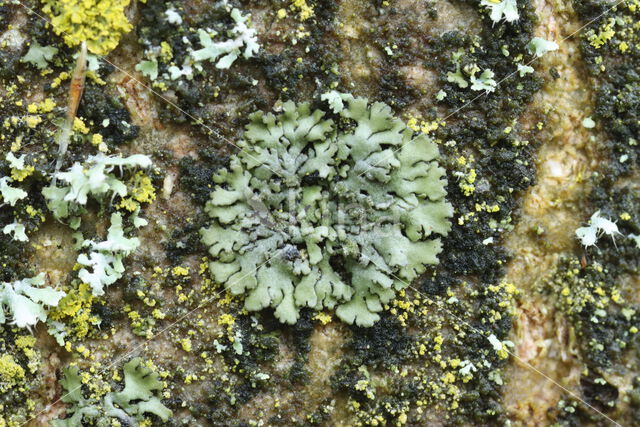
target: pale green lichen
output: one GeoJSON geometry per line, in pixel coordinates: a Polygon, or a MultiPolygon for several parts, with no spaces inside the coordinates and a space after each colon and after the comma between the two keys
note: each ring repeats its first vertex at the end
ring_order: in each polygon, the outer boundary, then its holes
{"type": "Polygon", "coordinates": [[[47,317],[47,311],[46,306],[56,306],[65,293],[49,287],[43,286],[45,282],[43,272],[32,278],[23,279],[13,282],[0,282],[0,324],[4,324],[7,319],[7,311],[13,318],[13,323],[20,328],[28,327],[32,327],[40,321],[44,322],[47,317]]]}
{"type": "MultiPolygon", "coordinates": [[[[147,168],[151,166],[151,159],[144,155],[137,154],[125,158],[121,157],[98,155],[89,157],[84,164],[76,163],[67,171],[55,174],[56,178],[64,183],[63,187],[52,184],[42,190],[49,208],[57,220],[68,220],[71,228],[77,229],[80,224],[80,217],[86,210],[86,206],[90,197],[100,202],[110,202],[115,197],[123,198],[133,192],[132,196],[137,200],[149,202],[155,198],[155,193],[149,181],[144,189],[129,189],[118,173],[127,168],[147,168]]],[[[104,288],[118,280],[124,272],[123,259],[139,247],[139,238],[125,236],[130,230],[123,229],[123,217],[118,211],[111,215],[111,222],[106,240],[99,242],[84,240],[81,246],[90,248],[90,253],[80,253],[76,261],[83,267],[79,272],[79,279],[90,285],[94,295],[99,296],[104,295],[104,288]]],[[[134,229],[146,225],[146,220],[138,216],[139,208],[138,204],[130,218],[134,229]]]]}
{"type": "Polygon", "coordinates": [[[3,227],[3,233],[12,235],[12,238],[17,241],[28,242],[28,237],[25,232],[26,229],[24,225],[17,222],[14,222],[3,227]]]}
{"type": "Polygon", "coordinates": [[[65,185],[60,187],[52,183],[41,191],[47,200],[48,207],[56,218],[60,220],[71,218],[72,228],[77,228],[80,223],[80,214],[84,212],[89,195],[98,200],[103,198],[116,196],[125,197],[129,193],[126,184],[119,179],[116,173],[116,169],[133,168],[137,167],[148,168],[151,164],[151,160],[148,156],[137,154],[124,158],[99,154],[88,158],[84,164],[76,163],[67,171],[55,173],[55,179],[62,181],[65,185]]]}
{"type": "Polygon", "coordinates": [[[476,64],[468,64],[463,67],[461,63],[461,59],[464,54],[464,50],[459,50],[453,53],[452,58],[453,63],[456,65],[456,72],[447,72],[447,81],[457,84],[462,90],[470,86],[467,77],[468,77],[471,84],[471,89],[475,91],[479,91],[494,92],[497,86],[497,82],[492,78],[496,75],[492,70],[488,69],[482,70],[476,64]],[[476,76],[476,74],[481,71],[480,76],[476,76]]]}
{"type": "Polygon", "coordinates": [[[205,209],[212,221],[210,227],[202,230],[202,238],[213,258],[210,267],[213,278],[235,295],[245,295],[245,308],[251,312],[272,306],[281,322],[295,323],[303,306],[318,309],[337,307],[336,313],[344,322],[367,326],[375,322],[384,305],[394,298],[397,290],[405,288],[431,264],[436,264],[441,245],[438,235],[446,235],[450,228],[451,205],[445,201],[445,171],[437,165],[438,147],[424,134],[415,134],[382,103],[369,104],[367,100],[342,94],[343,108],[331,97],[341,122],[324,119],[325,111],[311,110],[308,104],[285,103],[281,115],[254,113],[239,146],[243,149],[230,160],[229,167],[214,176],[215,187],[205,209]]]}
{"type": "MultiPolygon", "coordinates": [[[[166,80],[177,80],[184,77],[188,80],[193,79],[194,75],[202,74],[204,70],[202,64],[207,61],[214,63],[217,69],[229,69],[240,56],[246,59],[253,58],[260,48],[255,29],[251,27],[249,15],[243,15],[239,9],[230,7],[225,1],[218,5],[227,10],[234,25],[225,30],[226,23],[216,22],[213,29],[208,27],[206,29],[198,28],[197,33],[201,48],[197,49],[188,48],[188,55],[176,64],[170,45],[164,42],[157,46],[152,46],[145,50],[145,59],[136,65],[135,69],[154,82],[159,78],[166,80]]],[[[182,20],[175,10],[169,9],[166,14],[170,22],[178,26],[182,24],[182,20]]],[[[190,28],[189,31],[195,33],[196,29],[190,28]]],[[[156,82],[159,87],[163,87],[161,82],[156,82]]]]}
{"type": "Polygon", "coordinates": [[[553,41],[549,41],[539,37],[534,37],[527,45],[528,52],[537,57],[541,57],[548,52],[555,51],[559,49],[559,45],[553,41]]]}
{"type": "Polygon", "coordinates": [[[477,78],[475,75],[477,71],[475,71],[470,75],[471,87],[472,90],[479,91],[494,92],[497,86],[497,82],[493,79],[494,75],[494,72],[486,68],[477,78]]]}
{"type": "Polygon", "coordinates": [[[138,248],[140,242],[137,237],[127,238],[122,226],[122,218],[121,214],[116,212],[111,215],[111,222],[106,240],[97,243],[89,240],[83,241],[83,246],[87,246],[91,248],[89,255],[84,254],[80,254],[77,260],[79,264],[83,266],[79,273],[78,277],[85,283],[90,284],[94,296],[100,296],[104,294],[104,288],[121,278],[125,270],[123,263],[123,259],[138,248]]]}
{"type": "Polygon", "coordinates": [[[7,203],[12,206],[15,206],[16,202],[23,199],[29,195],[25,191],[19,188],[13,187],[9,184],[14,181],[8,177],[2,177],[0,180],[0,194],[4,203],[7,203]]]}
{"type": "Polygon", "coordinates": [[[135,69],[140,72],[151,80],[156,80],[158,73],[158,63],[155,61],[143,60],[135,66],[135,69]]]}
{"type": "Polygon", "coordinates": [[[494,23],[498,23],[503,19],[507,22],[514,22],[519,19],[519,15],[516,0],[482,0],[480,5],[487,7],[490,12],[490,18],[494,23]]]}
{"type": "Polygon", "coordinates": [[[22,59],[22,61],[30,63],[35,66],[39,69],[45,69],[58,51],[58,49],[54,47],[50,46],[41,46],[37,41],[33,41],[26,55],[22,59]]]}
{"type": "Polygon", "coordinates": [[[523,77],[528,74],[534,73],[534,68],[528,65],[523,65],[525,64],[518,63],[517,66],[517,70],[519,74],[520,77],[523,77]]]}
{"type": "Polygon", "coordinates": [[[163,384],[159,379],[159,375],[143,364],[141,358],[136,358],[124,365],[125,386],[123,390],[118,392],[110,392],[99,398],[94,396],[84,397],[82,389],[83,380],[77,367],[70,367],[64,370],[64,377],[61,381],[66,393],[60,398],[63,402],[71,405],[67,410],[67,419],[51,421],[52,427],[74,427],[82,425],[137,425],[145,419],[145,414],[154,414],[164,421],[168,420],[173,413],[160,402],[159,394],[163,388],[163,384]]]}
{"type": "Polygon", "coordinates": [[[197,61],[216,61],[216,68],[223,69],[228,69],[241,54],[246,58],[251,58],[257,53],[260,47],[257,40],[255,29],[248,27],[247,22],[248,18],[242,15],[238,9],[234,8],[230,14],[235,23],[234,27],[228,32],[229,39],[222,41],[214,42],[208,32],[201,29],[198,32],[202,48],[191,53],[192,57],[197,61]]]}

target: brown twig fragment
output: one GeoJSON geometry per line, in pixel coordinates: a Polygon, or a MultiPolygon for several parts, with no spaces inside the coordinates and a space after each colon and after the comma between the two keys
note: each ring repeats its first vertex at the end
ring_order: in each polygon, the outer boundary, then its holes
{"type": "Polygon", "coordinates": [[[80,53],[77,60],[76,65],[71,81],[69,91],[69,97],[67,111],[66,120],[58,141],[59,148],[54,177],[53,182],[53,186],[55,186],[57,173],[60,169],[67,149],[74,121],[83,92],[87,67],[87,50],[86,43],[82,42],[80,53]]]}

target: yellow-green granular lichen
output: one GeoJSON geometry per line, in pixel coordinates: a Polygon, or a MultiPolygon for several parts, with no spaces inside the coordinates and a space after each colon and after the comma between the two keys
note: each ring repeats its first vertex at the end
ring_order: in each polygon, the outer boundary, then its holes
{"type": "Polygon", "coordinates": [[[127,19],[125,11],[131,0],[43,0],[43,10],[50,18],[54,31],[64,39],[68,46],[75,47],[86,41],[89,52],[98,55],[105,55],[112,51],[119,43],[122,34],[129,32],[133,28],[127,19]]]}
{"type": "Polygon", "coordinates": [[[22,425],[35,415],[37,402],[34,398],[43,385],[42,369],[42,355],[36,347],[36,338],[27,331],[23,332],[17,329],[10,329],[6,328],[0,328],[0,426],[17,427],[22,425]]]}
{"type": "MultiPolygon", "coordinates": [[[[301,21],[305,21],[310,18],[314,16],[314,8],[308,4],[307,0],[292,0],[291,5],[291,9],[299,13],[299,18],[301,21]]],[[[279,10],[279,17],[281,16],[281,12],[279,10]]],[[[285,15],[286,17],[286,10],[285,15]]]]}
{"type": "Polygon", "coordinates": [[[15,360],[11,354],[3,354],[0,358],[0,392],[4,392],[20,383],[25,378],[25,371],[15,360]]]}
{"type": "Polygon", "coordinates": [[[119,207],[128,211],[133,212],[140,208],[140,203],[152,203],[156,198],[156,193],[151,178],[145,173],[140,171],[133,175],[127,183],[130,189],[130,195],[122,199],[119,207]]]}
{"type": "Polygon", "coordinates": [[[71,289],[67,291],[67,295],[61,299],[58,305],[50,312],[49,317],[53,320],[63,325],[66,332],[65,335],[73,341],[81,340],[89,335],[92,331],[97,332],[97,328],[100,322],[98,317],[91,311],[95,299],[88,284],[80,283],[77,289],[71,289]]]}

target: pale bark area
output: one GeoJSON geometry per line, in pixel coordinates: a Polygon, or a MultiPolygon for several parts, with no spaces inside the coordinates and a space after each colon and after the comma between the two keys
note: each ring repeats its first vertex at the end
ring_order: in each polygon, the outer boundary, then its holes
{"type": "MultiPolygon", "coordinates": [[[[504,391],[505,404],[518,422],[527,425],[546,425],[547,410],[554,407],[565,392],[531,368],[537,369],[571,391],[576,392],[580,375],[580,367],[572,328],[554,307],[555,301],[541,297],[537,291],[544,281],[554,271],[558,256],[577,247],[573,231],[580,226],[583,208],[582,202],[588,193],[588,177],[598,168],[597,144],[589,139],[593,133],[582,127],[582,120],[590,115],[592,104],[591,84],[582,65],[576,36],[559,43],[560,51],[539,60],[539,65],[545,70],[555,67],[561,77],[555,80],[545,73],[546,85],[538,95],[528,119],[529,126],[535,126],[538,118],[534,111],[549,111],[544,127],[537,162],[537,183],[522,196],[522,218],[504,242],[514,255],[509,265],[506,280],[517,285],[521,293],[513,334],[519,360],[513,360],[507,376],[508,381],[504,391]],[[540,235],[536,234],[539,226],[544,232],[540,235]]],[[[580,26],[569,2],[557,2],[540,0],[535,2],[536,11],[541,20],[535,34],[549,40],[562,40],[576,31],[580,26]]]]}
{"type": "MultiPolygon", "coordinates": [[[[605,158],[596,129],[586,129],[581,122],[593,112],[593,88],[596,83],[588,75],[582,62],[578,43],[582,24],[577,18],[570,2],[547,0],[536,0],[534,4],[540,20],[535,35],[550,40],[561,40],[559,52],[539,60],[545,72],[553,66],[561,76],[555,80],[546,73],[546,85],[538,95],[527,120],[530,126],[535,126],[538,119],[534,111],[549,111],[541,137],[542,144],[537,155],[537,183],[522,196],[522,216],[515,228],[506,239],[505,244],[513,253],[513,259],[508,266],[507,281],[517,284],[521,295],[512,334],[517,360],[513,360],[507,372],[508,381],[504,391],[504,403],[518,425],[536,426],[548,424],[547,412],[558,404],[560,399],[569,395],[559,385],[580,397],[580,380],[582,367],[576,343],[575,330],[555,307],[555,298],[541,296],[539,290],[554,272],[560,255],[576,252],[580,247],[575,237],[575,231],[587,217],[586,200],[590,190],[589,178],[596,172],[605,158]],[[534,370],[538,370],[551,378],[546,378],[534,370]],[[539,228],[542,232],[540,237],[536,232],[539,228]]],[[[624,393],[630,390],[632,375],[628,374],[609,381],[620,386],[621,402],[625,401],[624,393]]]]}

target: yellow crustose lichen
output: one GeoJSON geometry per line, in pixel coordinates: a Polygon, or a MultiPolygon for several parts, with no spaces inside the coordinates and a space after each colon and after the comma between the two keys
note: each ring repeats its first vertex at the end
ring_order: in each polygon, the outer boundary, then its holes
{"type": "Polygon", "coordinates": [[[60,300],[58,306],[51,310],[49,315],[51,319],[68,323],[68,331],[76,338],[80,339],[86,337],[95,325],[98,324],[98,318],[91,313],[91,307],[95,298],[91,292],[89,285],[83,283],[76,289],[68,290],[66,296],[60,300]]]}
{"type": "Polygon", "coordinates": [[[64,38],[65,42],[71,47],[80,45],[84,40],[87,44],[89,52],[99,55],[106,55],[118,45],[121,35],[131,30],[132,26],[128,21],[124,13],[125,9],[129,4],[131,0],[43,0],[43,11],[50,17],[53,28],[56,33],[64,38]]]}
{"type": "Polygon", "coordinates": [[[291,5],[292,9],[299,11],[299,17],[302,22],[310,18],[314,15],[314,11],[313,6],[309,6],[305,0],[293,0],[291,5]]]}
{"type": "Polygon", "coordinates": [[[25,374],[24,369],[19,364],[18,365],[10,354],[5,354],[0,357],[0,392],[4,392],[20,382],[24,378],[25,374]]]}
{"type": "Polygon", "coordinates": [[[127,210],[133,212],[139,207],[140,203],[152,203],[156,198],[156,194],[150,177],[142,172],[137,172],[129,181],[131,189],[130,192],[130,196],[123,199],[120,204],[119,207],[127,210]]]}

